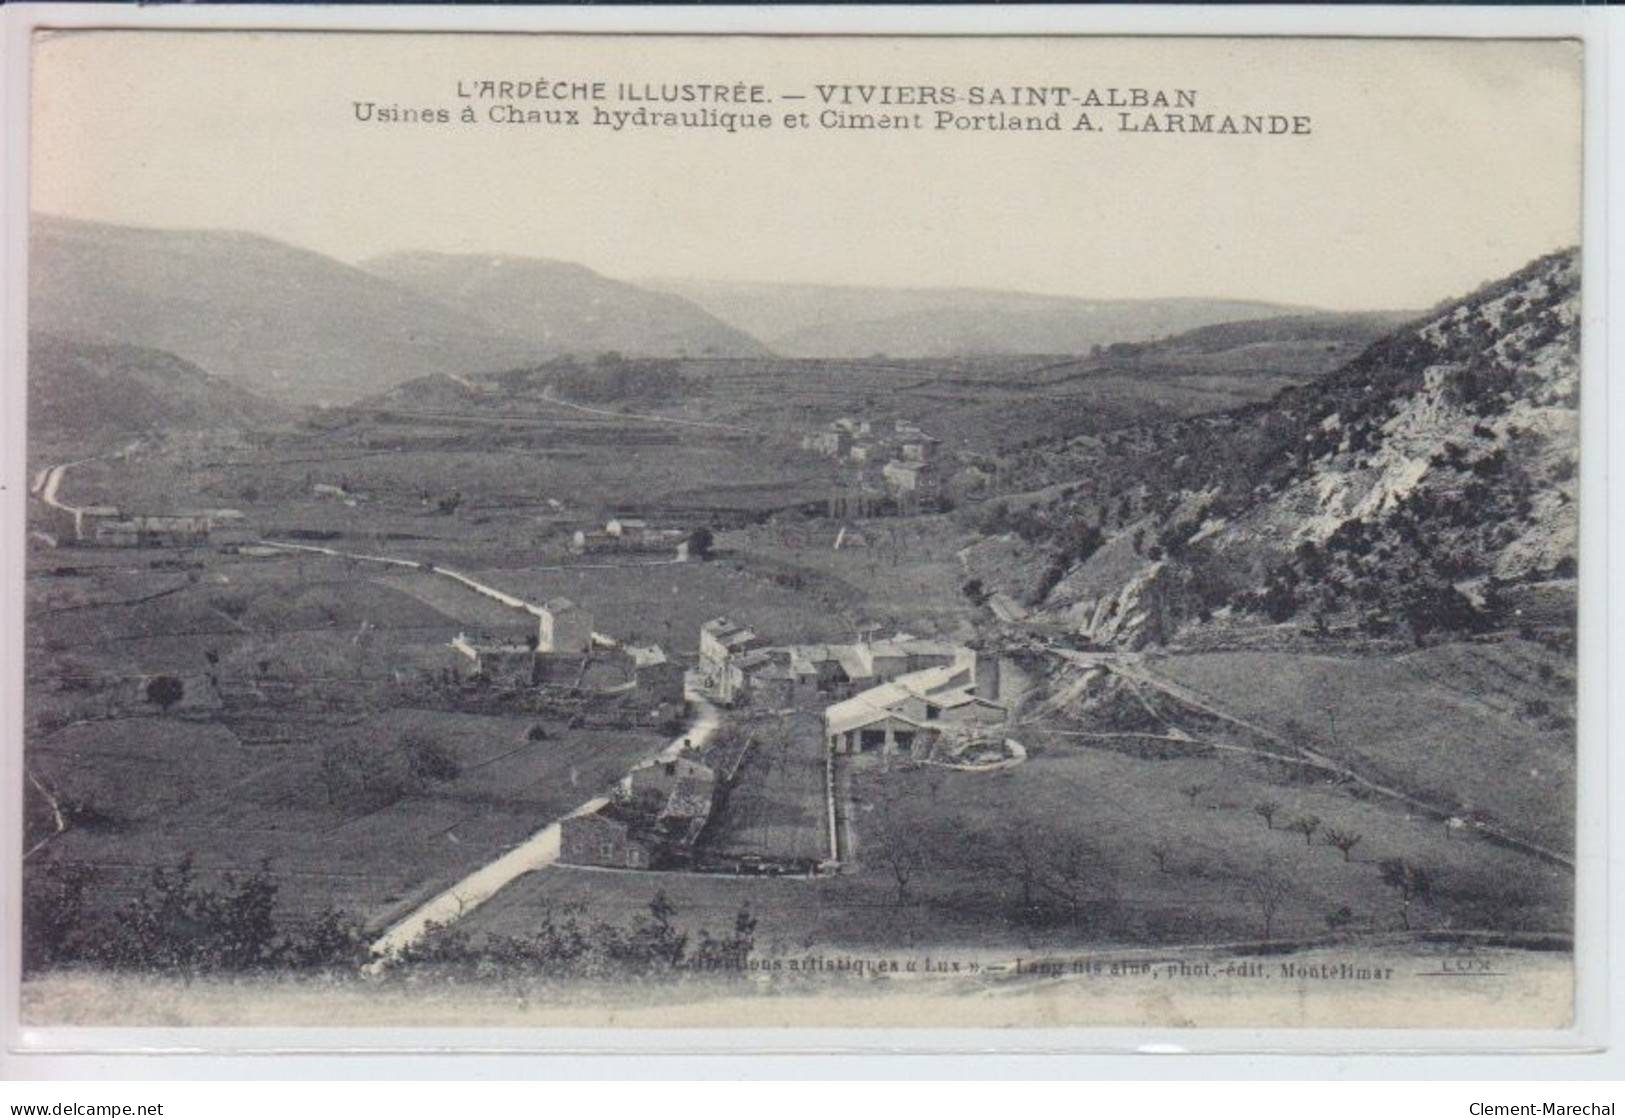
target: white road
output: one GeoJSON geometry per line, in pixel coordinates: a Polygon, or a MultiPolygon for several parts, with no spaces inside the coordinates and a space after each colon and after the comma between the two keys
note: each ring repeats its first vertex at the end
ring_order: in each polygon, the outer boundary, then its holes
{"type": "MultiPolygon", "coordinates": [[[[376,974],[387,959],[423,937],[432,925],[447,925],[467,915],[521,875],[553,865],[559,859],[562,820],[594,813],[609,802],[605,796],[594,797],[551,823],[493,861],[477,869],[390,927],[371,947],[378,958],[365,969],[376,974]]],[[[665,746],[653,759],[671,759],[688,747],[699,747],[709,742],[721,724],[718,710],[708,702],[696,699],[696,716],[686,732],[665,746]]]]}
{"type": "MultiPolygon", "coordinates": [[[[546,825],[518,845],[469,874],[391,926],[371,946],[377,959],[366,968],[375,973],[387,959],[422,938],[432,925],[447,925],[467,915],[521,875],[556,863],[560,855],[562,820],[593,813],[608,803],[607,798],[598,795],[546,825]]],[[[686,731],[648,759],[671,759],[686,749],[707,745],[720,726],[720,713],[711,703],[694,696],[696,715],[686,731]]],[[[318,546],[266,540],[266,546],[420,570],[419,561],[394,557],[350,553],[318,546]]],[[[509,606],[539,615],[541,607],[450,569],[435,566],[428,569],[509,606]]],[[[594,641],[613,647],[616,642],[606,635],[594,633],[594,641]]]]}
{"type": "Polygon", "coordinates": [[[68,468],[103,458],[128,458],[142,443],[138,439],[116,452],[74,461],[44,468],[36,474],[31,489],[46,505],[72,512],[78,512],[77,508],[59,501],[57,494],[68,468]]]}
{"type": "MultiPolygon", "coordinates": [[[[327,556],[421,570],[448,578],[474,591],[510,607],[540,616],[542,607],[446,567],[423,564],[415,560],[350,552],[320,546],[265,539],[260,541],[263,546],[284,550],[319,554],[327,556]]],[[[532,567],[530,571],[639,568],[674,565],[683,561],[674,558],[635,564],[582,565],[532,567]]],[[[594,632],[592,636],[595,643],[603,647],[616,648],[619,642],[605,634],[594,632]]]]}

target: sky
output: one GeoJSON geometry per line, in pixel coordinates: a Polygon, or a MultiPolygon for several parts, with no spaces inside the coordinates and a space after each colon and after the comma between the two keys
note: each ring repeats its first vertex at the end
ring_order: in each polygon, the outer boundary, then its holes
{"type": "MultiPolygon", "coordinates": [[[[652,276],[894,286],[968,286],[1104,298],[1226,296],[1341,309],[1422,307],[1463,292],[1580,237],[1580,47],[1568,42],[1240,39],[690,37],[79,31],[43,36],[34,47],[31,206],[36,211],[133,225],[246,229],[351,261],[408,249],[533,255],[575,261],[617,278],[652,276]],[[1068,86],[1079,99],[1092,89],[1194,90],[1198,113],[1308,116],[1307,136],[1215,136],[1119,132],[1118,109],[1088,110],[1099,132],[1073,131],[1080,106],[1061,109],[1063,132],[785,128],[786,113],[820,113],[820,84],[949,87],[1068,86]],[[459,82],[566,81],[760,85],[773,126],[761,131],[632,130],[497,123],[486,117],[494,102],[459,96],[459,82]],[[477,113],[474,125],[356,120],[355,103],[477,113]]],[[[607,100],[573,104],[580,111],[637,107],[607,100]]],[[[564,108],[571,102],[524,100],[524,108],[564,108]]],[[[998,111],[957,104],[956,116],[998,111]]]]}

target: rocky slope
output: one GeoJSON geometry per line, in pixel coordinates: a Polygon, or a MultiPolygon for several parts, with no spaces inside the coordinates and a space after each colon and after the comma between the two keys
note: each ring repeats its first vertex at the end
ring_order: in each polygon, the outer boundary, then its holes
{"type": "MultiPolygon", "coordinates": [[[[1071,495],[1023,515],[1031,566],[1047,564],[1047,574],[1027,595],[1043,616],[1095,641],[1132,646],[1168,641],[1182,627],[1216,618],[1355,627],[1369,633],[1415,635],[1518,623],[1520,604],[1533,591],[1571,594],[1576,558],[1578,434],[1579,260],[1571,250],[1546,257],[1389,335],[1332,374],[1248,408],[1054,449],[1053,469],[1075,481],[1071,495]],[[1105,543],[1071,556],[1059,540],[1076,537],[1079,522],[1098,530],[1105,543]]],[[[994,586],[1001,572],[986,571],[983,583],[994,586]]]]}

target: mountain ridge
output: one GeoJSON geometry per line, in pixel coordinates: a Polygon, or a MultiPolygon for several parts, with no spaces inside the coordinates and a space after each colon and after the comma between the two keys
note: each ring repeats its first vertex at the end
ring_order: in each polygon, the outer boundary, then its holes
{"type": "Polygon", "coordinates": [[[105,345],[129,344],[167,351],[225,378],[253,384],[268,395],[301,404],[344,402],[416,375],[498,368],[544,356],[535,344],[497,334],[488,325],[324,255],[257,234],[233,230],[159,230],[35,214],[30,225],[29,318],[31,328],[105,345]]]}
{"type": "Polygon", "coordinates": [[[752,335],[727,324],[680,295],[649,290],[611,278],[579,263],[515,254],[446,253],[414,250],[372,256],[359,264],[364,271],[482,320],[501,332],[543,345],[551,352],[590,354],[614,352],[634,357],[717,356],[770,356],[768,348],[752,335]]]}
{"type": "Polygon", "coordinates": [[[687,297],[719,318],[753,334],[785,356],[856,358],[882,353],[898,358],[955,356],[973,353],[1087,353],[1094,345],[1152,340],[1203,325],[1315,311],[1310,308],[1254,300],[1175,297],[1156,299],[1099,299],[974,287],[884,287],[645,278],[644,285],[687,297]]]}

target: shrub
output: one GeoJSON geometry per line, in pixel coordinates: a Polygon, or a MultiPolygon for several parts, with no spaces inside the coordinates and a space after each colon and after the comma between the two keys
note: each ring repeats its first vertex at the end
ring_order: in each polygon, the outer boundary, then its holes
{"type": "Polygon", "coordinates": [[[156,705],[165,713],[185,696],[185,687],[183,681],[176,677],[168,675],[158,675],[149,680],[144,691],[146,700],[156,705]]]}

